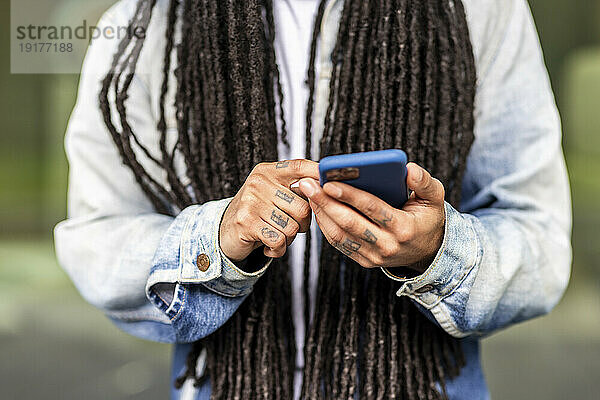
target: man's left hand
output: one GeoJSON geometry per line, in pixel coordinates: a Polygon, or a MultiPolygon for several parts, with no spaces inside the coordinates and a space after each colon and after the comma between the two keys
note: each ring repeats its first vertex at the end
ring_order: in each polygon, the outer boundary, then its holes
{"type": "Polygon", "coordinates": [[[340,182],[329,182],[322,188],[312,177],[300,180],[300,189],[308,199],[319,226],[328,241],[341,252],[366,268],[408,266],[422,273],[433,260],[443,242],[445,218],[444,197],[444,187],[440,181],[432,177],[426,170],[414,163],[408,163],[407,185],[413,192],[402,209],[395,209],[374,195],[340,182]]]}

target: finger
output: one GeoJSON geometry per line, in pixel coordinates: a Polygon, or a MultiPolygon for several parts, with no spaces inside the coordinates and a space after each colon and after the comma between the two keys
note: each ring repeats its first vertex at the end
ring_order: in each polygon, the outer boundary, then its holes
{"type": "MultiPolygon", "coordinates": [[[[359,212],[347,205],[335,199],[327,200],[326,205],[321,207],[321,213],[326,215],[332,220],[344,231],[356,237],[364,238],[366,243],[373,244],[377,242],[378,238],[383,236],[383,232],[379,226],[359,212]]],[[[327,195],[328,191],[334,191],[328,182],[325,187],[324,191],[327,195]]],[[[391,208],[384,203],[382,202],[386,207],[391,208]]],[[[359,191],[365,194],[366,192],[359,191]]],[[[376,198],[374,200],[380,200],[376,198]]],[[[347,186],[351,188],[348,184],[347,186]]]]}
{"type": "MultiPolygon", "coordinates": [[[[304,179],[300,181],[300,188],[309,199],[311,208],[316,216],[326,215],[345,231],[359,237],[369,231],[365,237],[369,237],[373,232],[377,232],[376,236],[380,234],[381,230],[362,215],[348,206],[332,198],[312,179],[304,179]]],[[[382,226],[392,221],[392,213],[386,213],[380,218],[383,220],[378,223],[382,226]]]]}
{"type": "MultiPolygon", "coordinates": [[[[286,234],[282,232],[282,234],[284,238],[284,244],[286,248],[292,244],[296,237],[296,235],[286,235],[286,234]]],[[[270,221],[266,221],[261,219],[262,221],[263,222],[269,225],[273,230],[277,229],[272,222],[271,224],[270,221]]],[[[281,230],[276,230],[279,232],[281,232],[281,230]]]]}
{"type": "Polygon", "coordinates": [[[303,194],[309,199],[311,208],[315,214],[322,212],[323,208],[328,206],[331,199],[322,189],[319,184],[317,180],[310,178],[300,179],[299,187],[303,194]]]}
{"type": "Polygon", "coordinates": [[[305,232],[310,228],[311,218],[311,209],[307,200],[304,199],[293,192],[286,189],[282,184],[269,189],[272,193],[272,201],[275,206],[283,211],[294,219],[299,224],[299,232],[305,232]]]}
{"type": "Polygon", "coordinates": [[[296,159],[294,160],[287,160],[266,164],[266,168],[271,168],[271,172],[275,172],[275,174],[269,174],[276,177],[275,179],[281,184],[289,188],[291,184],[300,179],[309,177],[318,180],[319,176],[318,163],[310,160],[300,159],[296,159]]]}
{"type": "Polygon", "coordinates": [[[353,186],[339,182],[327,182],[323,189],[328,195],[342,202],[350,205],[359,211],[375,223],[381,227],[388,228],[399,219],[403,218],[403,213],[399,210],[395,209],[385,202],[377,197],[365,191],[353,187],[353,186]]]}
{"type": "Polygon", "coordinates": [[[255,233],[255,239],[265,245],[264,253],[266,257],[280,258],[285,254],[287,247],[287,237],[280,231],[267,222],[263,221],[259,225],[258,223],[255,233]]]}
{"type": "Polygon", "coordinates": [[[289,215],[286,212],[271,204],[270,207],[265,205],[264,208],[259,211],[259,217],[274,228],[280,231],[289,239],[288,241],[290,244],[300,230],[300,225],[289,215]]]}
{"type": "Polygon", "coordinates": [[[319,216],[326,213],[331,219],[348,231],[354,234],[360,234],[362,229],[369,227],[376,229],[375,225],[370,223],[367,219],[355,210],[331,197],[319,186],[315,180],[309,178],[300,180],[300,188],[309,199],[309,203],[315,215],[319,216]]]}
{"type": "Polygon", "coordinates": [[[287,249],[288,248],[284,247],[283,250],[274,250],[267,247],[265,247],[263,251],[263,253],[266,257],[277,258],[281,258],[286,253],[287,249]]]}
{"type": "Polygon", "coordinates": [[[294,182],[289,186],[290,190],[299,196],[303,199],[307,201],[308,201],[308,198],[304,195],[300,189],[299,184],[299,180],[294,182]]]}
{"type": "Polygon", "coordinates": [[[444,187],[440,181],[432,177],[425,169],[414,163],[410,163],[406,165],[408,170],[407,179],[407,184],[410,189],[414,191],[416,197],[436,203],[443,203],[444,199],[444,187]]]}
{"type": "Polygon", "coordinates": [[[323,213],[316,217],[316,221],[328,242],[339,251],[348,257],[352,259],[364,267],[370,268],[376,266],[363,254],[365,251],[365,244],[362,240],[347,234],[343,230],[339,225],[326,214],[323,213]]]}

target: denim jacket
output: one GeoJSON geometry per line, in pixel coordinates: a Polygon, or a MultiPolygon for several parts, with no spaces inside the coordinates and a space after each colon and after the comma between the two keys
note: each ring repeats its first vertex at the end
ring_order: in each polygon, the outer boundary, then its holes
{"type": "MultiPolygon", "coordinates": [[[[569,188],[561,145],[561,127],[533,21],[526,0],[464,0],[477,68],[475,141],[469,154],[459,210],[446,203],[445,237],[436,259],[423,275],[398,284],[397,296],[407,296],[450,334],[462,340],[469,364],[448,387],[451,400],[489,398],[479,363],[478,338],[518,322],[549,312],[561,298],[569,279],[571,259],[570,237],[571,221],[569,188]]],[[[157,214],[135,181],[132,172],[123,165],[101,117],[97,99],[101,80],[108,70],[119,41],[103,38],[92,41],[83,66],[77,103],[67,129],[66,148],[70,166],[68,218],[55,228],[57,258],[86,300],[103,311],[124,331],[145,339],[178,344],[172,372],[177,373],[183,368],[186,345],[212,333],[229,319],[269,265],[261,266],[251,275],[240,270],[219,250],[217,227],[230,198],[181,209],[176,218],[157,214]],[[200,254],[203,262],[202,271],[197,265],[200,254]]],[[[151,152],[159,155],[157,126],[168,1],[158,1],[127,101],[132,128],[151,152]]],[[[314,129],[321,132],[327,107],[331,66],[330,54],[335,42],[343,0],[330,0],[323,19],[319,47],[314,129]]],[[[121,0],[104,15],[98,26],[126,26],[134,11],[136,0],[121,0]]],[[[169,105],[166,112],[169,139],[176,137],[175,110],[169,105]]],[[[167,182],[163,173],[139,153],[140,162],[160,181],[167,182]]],[[[206,385],[194,396],[205,399],[211,389],[206,385]]],[[[172,100],[174,88],[167,96],[172,100]]]]}

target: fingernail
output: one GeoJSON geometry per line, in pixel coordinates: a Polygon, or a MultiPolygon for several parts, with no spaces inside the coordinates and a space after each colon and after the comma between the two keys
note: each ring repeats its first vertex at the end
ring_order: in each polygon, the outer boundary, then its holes
{"type": "Polygon", "coordinates": [[[421,182],[423,178],[423,170],[419,167],[418,166],[418,171],[416,176],[416,180],[417,182],[421,182]]]}
{"type": "Polygon", "coordinates": [[[311,197],[314,195],[315,191],[314,183],[306,180],[302,181],[300,181],[300,188],[305,195],[309,197],[311,197]]]}
{"type": "Polygon", "coordinates": [[[295,182],[290,185],[291,190],[292,189],[294,189],[299,188],[300,184],[300,182],[298,181],[295,182]]]}
{"type": "Polygon", "coordinates": [[[342,190],[336,185],[332,185],[329,185],[329,190],[334,197],[336,198],[340,198],[342,195],[342,190]]]}

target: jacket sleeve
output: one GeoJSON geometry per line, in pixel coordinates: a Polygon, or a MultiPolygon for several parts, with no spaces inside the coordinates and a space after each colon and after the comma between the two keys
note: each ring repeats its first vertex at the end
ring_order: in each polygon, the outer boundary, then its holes
{"type": "MultiPolygon", "coordinates": [[[[98,103],[101,81],[108,70],[118,44],[116,39],[99,38],[91,43],[83,66],[77,102],[69,123],[65,141],[70,166],[68,204],[68,218],[55,227],[55,241],[58,260],[85,299],[106,313],[120,328],[139,337],[162,342],[191,342],[212,333],[232,315],[267,267],[268,263],[251,275],[241,271],[221,252],[218,242],[218,231],[221,218],[230,198],[187,207],[175,218],[156,213],[136,182],[133,173],[123,164],[102,119],[98,103]]],[[[158,137],[149,86],[150,75],[140,71],[134,78],[127,103],[130,124],[150,148],[157,149],[158,137]]],[[[98,26],[126,26],[134,11],[136,1],[126,0],[118,3],[104,15],[98,26]]],[[[162,59],[162,48],[149,45],[144,59],[162,59]]],[[[158,40],[165,33],[148,31],[147,41],[158,40]]],[[[140,158],[140,162],[151,168],[150,163],[140,158]]]]}
{"type": "Polygon", "coordinates": [[[571,229],[571,212],[568,180],[562,152],[560,123],[531,14],[524,0],[515,0],[503,4],[512,6],[506,27],[490,64],[479,78],[476,105],[475,141],[470,153],[464,182],[461,213],[446,203],[445,239],[434,262],[424,274],[400,285],[398,295],[408,296],[431,313],[441,327],[454,336],[484,335],[518,322],[549,312],[559,301],[568,283],[571,263],[570,233],[571,229]]]}

